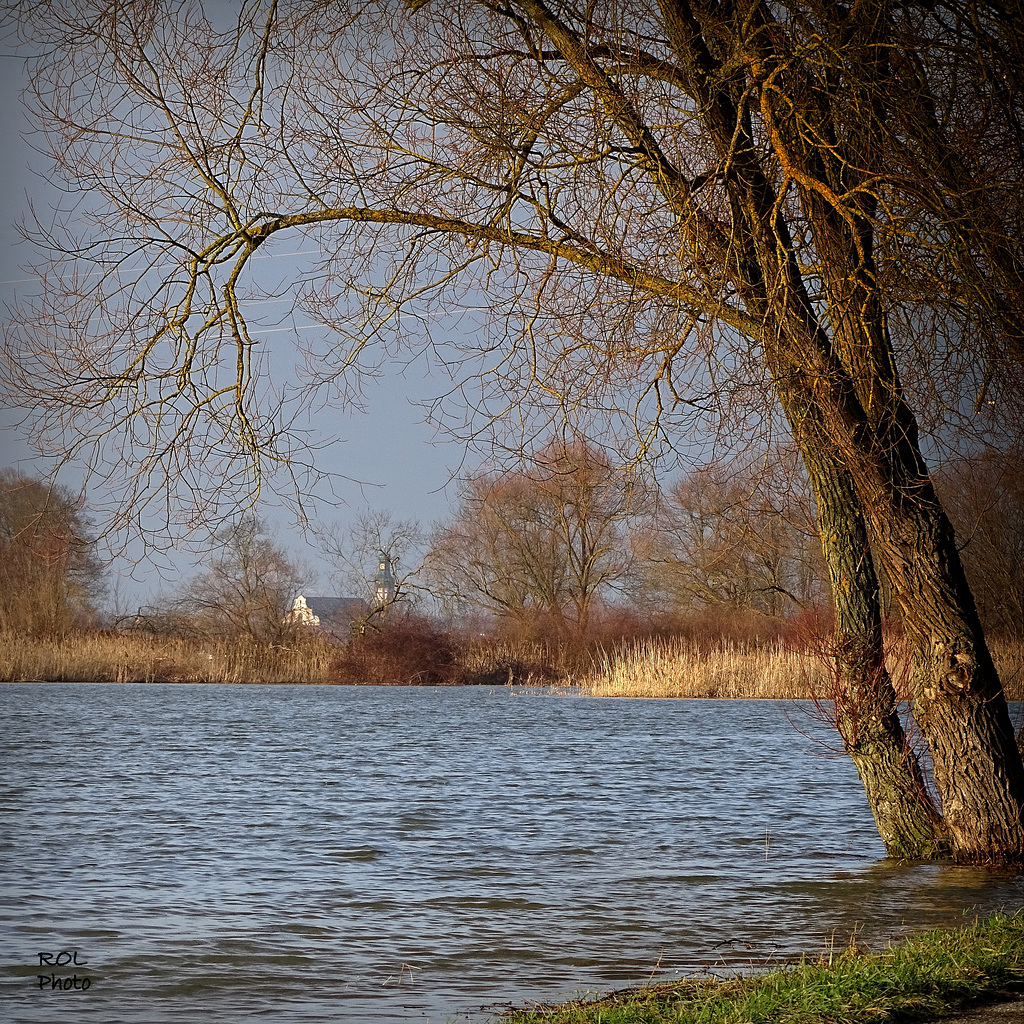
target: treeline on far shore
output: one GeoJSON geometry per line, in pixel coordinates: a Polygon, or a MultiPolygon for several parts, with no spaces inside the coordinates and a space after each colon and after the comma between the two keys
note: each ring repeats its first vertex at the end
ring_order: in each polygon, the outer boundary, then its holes
{"type": "MultiPolygon", "coordinates": [[[[333,602],[347,609],[323,620],[297,615],[292,602],[309,581],[256,516],[244,516],[220,531],[202,570],[161,606],[126,617],[103,611],[107,569],[97,557],[95,533],[76,496],[51,483],[0,469],[0,680],[401,685],[576,686],[600,696],[709,697],[831,700],[842,695],[827,586],[813,531],[809,498],[783,518],[774,504],[753,503],[753,480],[733,472],[697,471],[657,502],[649,495],[647,533],[621,527],[615,468],[592,449],[547,447],[534,457],[535,468],[555,465],[565,471],[549,476],[482,476],[471,481],[453,522],[434,531],[422,560],[400,553],[416,538],[416,529],[383,516],[367,518],[361,536],[330,541],[356,568],[379,560],[381,577],[364,580],[363,598],[333,602]],[[605,509],[612,523],[597,531],[581,509],[605,509]]],[[[969,543],[964,561],[1007,697],[1024,698],[1024,464],[1023,460],[1010,467],[972,462],[970,479],[949,490],[966,504],[957,520],[969,543]]],[[[888,667],[898,694],[909,699],[911,670],[892,597],[883,592],[883,606],[892,620],[887,632],[888,667]]]]}

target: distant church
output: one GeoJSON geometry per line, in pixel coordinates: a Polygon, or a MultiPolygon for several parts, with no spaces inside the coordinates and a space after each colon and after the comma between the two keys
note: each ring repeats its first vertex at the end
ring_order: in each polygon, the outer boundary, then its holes
{"type": "Polygon", "coordinates": [[[315,627],[319,626],[336,633],[348,633],[354,623],[364,619],[372,610],[384,608],[394,601],[397,589],[391,559],[382,551],[377,573],[373,580],[374,600],[372,606],[365,599],[298,595],[283,619],[286,623],[315,627]]]}

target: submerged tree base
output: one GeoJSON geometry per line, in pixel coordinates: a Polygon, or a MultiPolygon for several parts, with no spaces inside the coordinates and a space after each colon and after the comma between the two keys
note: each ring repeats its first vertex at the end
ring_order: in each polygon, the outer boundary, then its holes
{"type": "Polygon", "coordinates": [[[545,1021],[549,1024],[668,1024],[864,1024],[895,1019],[919,1020],[939,1017],[991,996],[1024,997],[1024,911],[1010,916],[998,915],[982,923],[955,930],[938,930],[915,936],[881,953],[866,952],[854,946],[762,976],[719,980],[710,978],[623,990],[593,1001],[581,1001],[507,1014],[513,1024],[545,1021]]]}

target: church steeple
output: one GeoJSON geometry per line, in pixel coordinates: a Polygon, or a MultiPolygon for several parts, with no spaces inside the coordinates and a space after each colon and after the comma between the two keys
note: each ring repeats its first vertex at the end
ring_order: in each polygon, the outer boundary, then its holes
{"type": "Polygon", "coordinates": [[[379,570],[374,579],[374,589],[376,605],[380,608],[389,604],[395,599],[396,587],[390,559],[382,550],[380,554],[379,570]]]}

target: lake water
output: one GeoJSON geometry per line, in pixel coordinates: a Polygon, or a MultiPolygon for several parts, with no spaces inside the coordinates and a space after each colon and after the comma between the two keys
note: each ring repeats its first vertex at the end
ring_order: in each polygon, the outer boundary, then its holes
{"type": "Polygon", "coordinates": [[[1024,905],[1021,878],[977,869],[887,863],[852,766],[803,734],[828,735],[800,703],[612,700],[510,690],[149,685],[7,684],[0,686],[3,735],[0,938],[4,1018],[17,1022],[484,1021],[511,1002],[544,1001],[716,968],[739,970],[850,939],[876,946],[912,930],[1024,905]],[[39,954],[77,953],[78,965],[39,967],[39,954]],[[53,990],[49,975],[90,980],[86,990],[53,990]]]}

